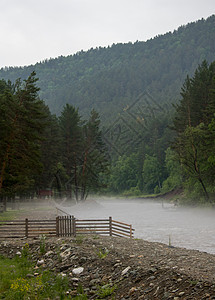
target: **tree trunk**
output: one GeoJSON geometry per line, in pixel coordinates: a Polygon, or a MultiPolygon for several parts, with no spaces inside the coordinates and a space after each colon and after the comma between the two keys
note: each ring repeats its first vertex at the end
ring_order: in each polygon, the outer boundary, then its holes
{"type": "Polygon", "coordinates": [[[198,179],[203,189],[205,196],[205,198],[206,200],[211,202],[210,199],[209,195],[205,186],[200,176],[198,179]]]}

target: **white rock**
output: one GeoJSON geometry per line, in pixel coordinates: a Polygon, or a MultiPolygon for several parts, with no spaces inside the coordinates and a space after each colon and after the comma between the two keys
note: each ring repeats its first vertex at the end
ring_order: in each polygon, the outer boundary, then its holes
{"type": "Polygon", "coordinates": [[[61,258],[66,258],[70,256],[71,255],[71,251],[69,250],[72,248],[69,248],[64,251],[65,252],[60,253],[61,258]]]}
{"type": "Polygon", "coordinates": [[[44,255],[47,257],[51,255],[51,254],[55,254],[54,253],[53,251],[49,251],[44,255]]]}
{"type": "Polygon", "coordinates": [[[124,269],[121,273],[122,276],[126,274],[130,269],[131,267],[129,265],[128,267],[124,269]]]}
{"type": "MultiPolygon", "coordinates": [[[[79,278],[72,277],[71,280],[71,281],[76,282],[80,281],[79,280],[79,278]]],[[[73,276],[73,274],[71,273],[68,275],[73,276]]]]}
{"type": "Polygon", "coordinates": [[[37,261],[37,265],[39,266],[44,264],[44,260],[42,259],[37,261]]]}
{"type": "Polygon", "coordinates": [[[16,255],[21,255],[21,253],[22,252],[18,251],[17,250],[16,255]]]}
{"type": "Polygon", "coordinates": [[[72,271],[72,272],[74,275],[78,275],[82,273],[84,270],[84,268],[82,267],[77,267],[79,268],[74,268],[72,271]]]}

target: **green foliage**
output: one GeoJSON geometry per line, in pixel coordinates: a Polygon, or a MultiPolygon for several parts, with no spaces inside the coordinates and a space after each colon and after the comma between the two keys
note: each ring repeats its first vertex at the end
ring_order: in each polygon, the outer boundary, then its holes
{"type": "Polygon", "coordinates": [[[41,254],[45,254],[46,250],[46,242],[45,244],[46,236],[45,235],[41,235],[40,238],[40,252],[41,254]]]}
{"type": "Polygon", "coordinates": [[[131,187],[130,189],[123,192],[122,195],[127,197],[128,196],[140,196],[142,193],[139,188],[138,186],[134,187],[131,187]]]}
{"type": "Polygon", "coordinates": [[[45,271],[36,276],[26,276],[34,272],[32,263],[30,262],[30,258],[29,253],[27,256],[23,254],[26,250],[29,251],[29,247],[25,245],[22,252],[22,256],[11,259],[4,258],[3,256],[0,256],[0,299],[42,299],[49,298],[53,299],[58,296],[61,299],[67,299],[66,292],[69,288],[69,284],[68,279],[59,275],[57,276],[49,271],[45,271]]]}
{"type": "Polygon", "coordinates": [[[111,120],[115,120],[119,112],[128,104],[133,103],[138,95],[145,90],[149,91],[155,99],[162,103],[171,102],[179,97],[180,89],[185,78],[188,74],[192,75],[199,63],[205,59],[210,63],[214,58],[215,46],[212,41],[215,33],[215,16],[211,16],[206,20],[202,19],[184,26],[180,27],[172,33],[169,32],[163,35],[158,36],[145,42],[138,41],[134,43],[118,43],[106,48],[99,47],[85,52],[81,51],[73,55],[65,57],[61,56],[55,59],[46,60],[32,66],[16,68],[7,68],[0,70],[0,77],[6,79],[10,79],[14,82],[16,78],[26,78],[34,69],[39,76],[40,97],[45,100],[53,113],[60,114],[61,109],[67,103],[80,108],[80,113],[86,118],[90,111],[94,108],[100,113],[105,124],[109,124],[111,120]]]}
{"type": "Polygon", "coordinates": [[[108,285],[110,284],[106,284],[104,285],[99,287],[97,294],[98,295],[98,299],[104,299],[104,298],[109,296],[113,294],[117,287],[116,285],[112,286],[108,285]]]}
{"type": "Polygon", "coordinates": [[[191,194],[196,195],[201,199],[202,193],[206,201],[210,201],[210,193],[213,189],[215,178],[213,159],[214,155],[214,126],[215,100],[215,80],[215,62],[209,65],[204,61],[197,69],[192,79],[187,78],[182,90],[182,99],[176,108],[176,112],[174,120],[174,127],[173,127],[177,134],[174,143],[173,148],[177,154],[181,164],[183,167],[186,180],[184,181],[190,196],[191,194]],[[202,191],[198,191],[200,187],[202,191]]]}
{"type": "Polygon", "coordinates": [[[98,249],[100,250],[96,253],[98,257],[102,259],[106,258],[106,256],[107,256],[109,252],[108,249],[98,249]]]}
{"type": "Polygon", "coordinates": [[[155,187],[158,186],[158,192],[160,191],[161,185],[161,168],[158,161],[157,157],[153,156],[146,155],[143,166],[143,172],[144,186],[144,190],[149,193],[153,192],[155,187]]]}
{"type": "Polygon", "coordinates": [[[79,244],[80,246],[82,244],[85,238],[83,234],[77,234],[75,238],[75,243],[79,244]]]}
{"type": "Polygon", "coordinates": [[[29,256],[30,255],[29,250],[29,245],[27,242],[23,247],[22,251],[21,254],[22,252],[22,257],[26,258],[26,260],[29,256]]]}
{"type": "Polygon", "coordinates": [[[109,186],[111,190],[117,192],[121,192],[125,190],[129,190],[131,188],[136,186],[138,182],[138,171],[139,167],[138,158],[137,154],[134,153],[129,156],[124,155],[120,157],[112,167],[110,177],[109,186]]]}
{"type": "Polygon", "coordinates": [[[102,139],[102,134],[100,128],[100,122],[98,113],[94,110],[92,110],[88,121],[82,122],[77,110],[72,106],[67,104],[60,117],[60,124],[62,135],[62,148],[63,152],[62,159],[64,168],[65,168],[68,179],[64,186],[71,191],[71,197],[73,192],[77,201],[81,200],[85,200],[90,190],[91,191],[95,191],[100,185],[100,175],[104,173],[108,170],[108,165],[109,165],[106,148],[102,139]]]}
{"type": "Polygon", "coordinates": [[[81,284],[79,283],[77,290],[77,295],[71,299],[82,300],[87,300],[88,298],[86,294],[85,295],[84,290],[81,284]]]}
{"type": "Polygon", "coordinates": [[[165,165],[167,170],[168,175],[167,179],[163,181],[162,185],[162,189],[161,191],[165,193],[169,191],[173,190],[182,186],[182,172],[180,164],[177,158],[175,153],[171,148],[167,148],[166,153],[165,161],[165,165]]]}
{"type": "Polygon", "coordinates": [[[110,192],[138,195],[142,193],[165,192],[181,186],[182,178],[188,192],[205,196],[208,200],[214,193],[215,163],[215,74],[215,63],[211,63],[214,58],[215,45],[210,41],[215,32],[215,16],[181,27],[176,31],[160,36],[148,41],[124,44],[115,44],[110,47],[83,51],[71,56],[54,59],[23,68],[8,68],[0,70],[0,76],[6,80],[0,80],[0,197],[12,196],[49,187],[55,189],[60,197],[76,198],[77,201],[86,199],[88,193],[107,186],[110,192]],[[111,151],[112,165],[110,169],[106,146],[103,141],[98,112],[102,114],[102,123],[105,127],[104,133],[114,124],[118,125],[119,132],[109,133],[117,137],[114,155],[111,151]],[[175,107],[175,114],[172,126],[175,132],[174,155],[168,148],[174,136],[167,127],[171,124],[171,111],[168,104],[177,101],[185,77],[184,85],[181,90],[181,100],[175,107]],[[51,115],[49,110],[39,98],[38,94],[44,99],[52,111],[58,113],[59,117],[51,115]],[[35,69],[40,79],[36,80],[34,71],[24,82],[15,78],[26,78],[35,69]],[[141,97],[145,98],[143,103],[138,102],[141,97]],[[119,140],[124,134],[126,139],[119,140]],[[193,190],[188,186],[191,181],[193,190]],[[7,80],[14,80],[14,84],[7,80]]]}
{"type": "Polygon", "coordinates": [[[44,103],[38,98],[37,94],[39,90],[36,86],[37,79],[35,77],[34,71],[23,83],[19,80],[12,86],[9,82],[0,96],[0,158],[0,196],[10,196],[24,191],[33,187],[35,174],[41,172],[42,168],[40,152],[40,143],[42,139],[42,134],[46,125],[46,118],[47,116],[44,103]]]}
{"type": "Polygon", "coordinates": [[[19,80],[12,86],[10,82],[0,81],[0,174],[0,198],[11,197],[40,189],[53,188],[57,189],[59,197],[63,196],[62,193],[65,189],[71,198],[73,191],[77,200],[84,200],[87,196],[90,190],[96,190],[100,185],[100,175],[106,171],[108,167],[108,161],[106,153],[106,149],[102,139],[102,134],[99,127],[100,122],[98,113],[93,110],[90,115],[89,120],[82,122],[77,109],[70,105],[66,104],[59,119],[51,115],[48,109],[38,97],[38,89],[36,83],[35,73],[33,72],[23,83],[19,80]]]}
{"type": "Polygon", "coordinates": [[[58,176],[59,172],[64,179],[65,175],[65,171],[64,171],[61,163],[62,159],[62,143],[60,130],[58,120],[56,116],[50,114],[50,113],[47,109],[47,125],[43,133],[40,150],[41,154],[41,162],[43,167],[42,172],[35,177],[35,185],[37,188],[42,190],[48,188],[54,188],[58,189],[58,185],[54,179],[58,176]]]}
{"type": "Polygon", "coordinates": [[[14,220],[15,216],[16,216],[17,212],[13,211],[6,211],[2,213],[0,213],[0,221],[7,221],[14,220]]]}

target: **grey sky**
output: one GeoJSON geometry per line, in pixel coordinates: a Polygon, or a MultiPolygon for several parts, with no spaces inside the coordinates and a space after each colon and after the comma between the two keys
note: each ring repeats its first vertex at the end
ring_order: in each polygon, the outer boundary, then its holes
{"type": "Polygon", "coordinates": [[[56,57],[62,55],[69,55],[81,50],[87,50],[93,47],[106,46],[121,42],[125,43],[127,42],[144,41],[157,35],[172,31],[180,26],[197,20],[202,18],[206,18],[215,13],[215,0],[106,0],[0,0],[0,67],[9,66],[17,66],[33,64],[42,60],[56,57]]]}

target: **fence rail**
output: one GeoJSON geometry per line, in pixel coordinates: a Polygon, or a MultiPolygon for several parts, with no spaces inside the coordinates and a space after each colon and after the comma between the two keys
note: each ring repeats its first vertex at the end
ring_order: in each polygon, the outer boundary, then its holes
{"type": "Polygon", "coordinates": [[[0,221],[0,238],[14,238],[31,237],[35,237],[41,235],[52,236],[56,236],[56,220],[30,220],[26,218],[25,220],[5,221],[0,221]]]}
{"type": "Polygon", "coordinates": [[[111,216],[107,219],[76,219],[74,216],[69,215],[65,216],[59,216],[54,220],[29,220],[27,217],[25,220],[5,221],[0,221],[0,238],[10,238],[35,237],[41,235],[51,236],[66,237],[75,236],[78,234],[97,234],[113,236],[133,238],[134,230],[131,225],[113,220],[111,216]]]}

